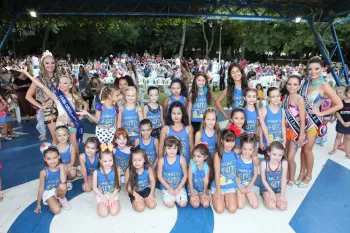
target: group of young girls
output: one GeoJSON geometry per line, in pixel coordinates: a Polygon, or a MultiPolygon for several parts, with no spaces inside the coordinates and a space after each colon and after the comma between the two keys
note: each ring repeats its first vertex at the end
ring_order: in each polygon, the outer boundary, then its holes
{"type": "MultiPolygon", "coordinates": [[[[308,63],[310,78],[304,81],[297,75],[291,75],[285,84],[289,93],[281,105],[280,89],[271,86],[267,91],[268,105],[258,109],[258,102],[261,95],[255,88],[249,87],[242,69],[238,64],[231,64],[229,68],[228,86],[216,99],[210,88],[206,74],[200,73],[195,75],[190,93],[185,93],[181,79],[175,79],[170,83],[171,95],[165,99],[162,105],[158,104],[159,88],[153,87],[148,88],[149,102],[142,109],[138,104],[137,88],[127,84],[123,86],[121,77],[118,86],[103,88],[94,116],[87,112],[83,101],[78,102],[85,108],[75,113],[81,118],[85,115],[96,124],[96,138],[89,138],[85,143],[85,152],[78,156],[84,181],[82,188],[87,192],[93,190],[96,195],[98,216],[116,215],[120,211],[119,192],[122,186],[128,195],[135,211],[141,212],[147,207],[152,209],[156,207],[155,191],[156,183],[159,182],[164,205],[170,208],[177,204],[181,207],[186,207],[188,200],[195,209],[200,206],[209,207],[211,201],[216,212],[221,213],[226,209],[231,213],[245,206],[246,198],[252,208],[258,208],[259,202],[253,186],[260,170],[262,184],[260,188],[260,193],[266,208],[286,210],[288,206],[286,199],[286,190],[296,185],[301,188],[308,186],[312,176],[313,159],[312,148],[318,135],[322,129],[322,116],[338,111],[343,107],[339,98],[331,89],[328,84],[320,81],[322,61],[316,58],[308,63]],[[209,107],[215,98],[217,108],[231,122],[220,132],[216,109],[209,107]],[[296,169],[294,158],[298,148],[302,148],[300,176],[294,181],[296,169]],[[318,110],[325,95],[332,100],[332,107],[322,113],[318,110]],[[233,110],[229,113],[223,109],[222,103],[223,99],[233,110]],[[266,155],[261,163],[257,157],[258,153],[266,155]]],[[[45,168],[40,174],[40,183],[37,206],[34,212],[40,212],[41,198],[54,214],[59,213],[59,203],[65,209],[69,209],[70,205],[65,196],[66,191],[73,187],[70,182],[77,176],[77,157],[75,139],[75,134],[80,124],[72,124],[72,118],[64,118],[67,122],[61,125],[56,125],[55,141],[57,145],[44,151],[45,168]]],[[[16,69],[26,74],[48,96],[55,101],[60,115],[60,102],[50,89],[29,75],[25,69],[16,69]]],[[[59,88],[68,98],[71,85],[69,78],[59,78],[59,88]]],[[[341,110],[342,120],[347,122],[344,111],[341,110]]]]}

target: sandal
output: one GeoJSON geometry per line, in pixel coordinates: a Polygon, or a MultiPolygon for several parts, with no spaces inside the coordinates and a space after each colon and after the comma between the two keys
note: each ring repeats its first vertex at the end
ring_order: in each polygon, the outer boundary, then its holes
{"type": "Polygon", "coordinates": [[[302,179],[306,176],[305,175],[304,173],[300,173],[299,177],[302,177],[301,180],[298,179],[294,181],[295,186],[296,185],[298,185],[304,180],[302,179]]]}
{"type": "Polygon", "coordinates": [[[309,181],[309,183],[304,183],[302,180],[301,184],[300,182],[298,186],[300,188],[305,188],[309,186],[311,180],[313,179],[310,177],[306,177],[308,176],[304,177],[309,181]]]}
{"type": "Polygon", "coordinates": [[[287,190],[291,190],[293,188],[294,184],[295,183],[289,180],[287,183],[286,188],[287,190]],[[289,185],[290,184],[292,185],[289,185]]]}
{"type": "Polygon", "coordinates": [[[10,141],[8,140],[12,140],[12,138],[10,137],[4,137],[4,139],[10,141]]]}
{"type": "Polygon", "coordinates": [[[16,138],[20,136],[16,134],[15,134],[14,134],[9,137],[16,138]]]}
{"type": "Polygon", "coordinates": [[[0,202],[3,201],[4,195],[2,191],[0,191],[0,202]]]}

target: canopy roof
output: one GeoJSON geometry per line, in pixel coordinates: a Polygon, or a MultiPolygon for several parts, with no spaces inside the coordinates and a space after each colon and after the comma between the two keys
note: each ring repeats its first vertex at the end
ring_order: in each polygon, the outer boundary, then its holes
{"type": "Polygon", "coordinates": [[[26,14],[31,10],[35,11],[39,15],[102,15],[106,16],[121,15],[155,16],[168,17],[212,17],[217,18],[228,17],[232,19],[263,20],[270,20],[274,19],[285,20],[293,20],[297,17],[307,18],[313,15],[314,21],[325,22],[331,21],[338,17],[346,17],[350,12],[350,0],[56,0],[52,1],[44,0],[17,0],[13,1],[5,1],[1,7],[2,12],[7,12],[3,16],[7,15],[26,14]]]}

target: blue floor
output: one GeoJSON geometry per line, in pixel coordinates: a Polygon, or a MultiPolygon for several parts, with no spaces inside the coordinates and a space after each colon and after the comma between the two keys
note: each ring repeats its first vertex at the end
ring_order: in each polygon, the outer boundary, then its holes
{"type": "MultiPolygon", "coordinates": [[[[350,170],[331,160],[328,160],[312,187],[290,221],[290,225],[296,233],[350,233],[350,186],[348,185],[350,180],[350,170]]],[[[38,178],[40,170],[43,168],[43,160],[39,148],[41,143],[38,139],[39,134],[35,128],[36,122],[33,120],[29,122],[14,123],[15,131],[21,133],[26,133],[10,141],[2,141],[2,147],[0,150],[0,161],[3,165],[0,174],[3,180],[3,189],[7,189],[33,180],[38,178]]],[[[213,232],[214,228],[214,214],[212,208],[204,209],[202,208],[196,209],[188,207],[185,208],[178,208],[178,217],[171,233],[186,232],[195,232],[206,233],[213,232]]],[[[49,211],[44,205],[40,215],[33,214],[36,202],[32,202],[19,216],[8,231],[13,233],[32,232],[48,233],[53,216],[49,211]]],[[[74,189],[67,194],[69,200],[82,193],[81,184],[82,180],[78,180],[74,182],[74,189]]],[[[95,126],[84,119],[85,133],[94,134],[95,126]]],[[[259,177],[256,184],[258,187],[261,182],[259,177]]],[[[220,113],[219,120],[225,120],[220,113]]],[[[81,151],[83,151],[83,145],[81,145],[81,151]]]]}

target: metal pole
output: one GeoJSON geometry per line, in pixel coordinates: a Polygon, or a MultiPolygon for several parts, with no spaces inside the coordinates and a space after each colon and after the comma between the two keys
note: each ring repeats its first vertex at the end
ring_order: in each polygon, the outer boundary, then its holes
{"type": "Polygon", "coordinates": [[[220,22],[220,31],[219,46],[219,65],[221,61],[221,55],[222,49],[221,45],[222,33],[221,34],[222,30],[222,25],[220,22]]]}
{"type": "Polygon", "coordinates": [[[12,32],[20,16],[20,14],[17,14],[12,20],[12,22],[7,31],[0,44],[0,50],[2,49],[6,41],[12,32]]]}
{"type": "Polygon", "coordinates": [[[332,62],[327,49],[322,41],[322,39],[318,32],[317,32],[314,24],[312,20],[308,20],[310,28],[313,33],[317,44],[323,56],[331,71],[332,75],[334,78],[338,87],[343,85],[339,79],[339,78],[335,71],[333,65],[332,67],[332,62]]]}

